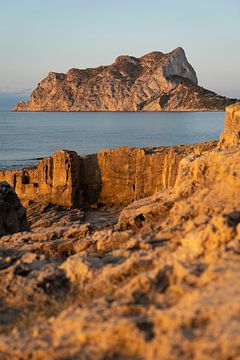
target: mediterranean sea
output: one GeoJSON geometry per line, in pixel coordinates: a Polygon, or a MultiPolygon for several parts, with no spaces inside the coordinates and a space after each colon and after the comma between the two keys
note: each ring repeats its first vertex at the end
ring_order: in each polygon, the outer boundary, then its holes
{"type": "Polygon", "coordinates": [[[87,112],[67,113],[30,112],[25,113],[9,112],[0,112],[0,169],[19,168],[34,164],[41,158],[51,155],[57,150],[62,149],[73,150],[82,155],[90,154],[106,148],[115,148],[120,146],[141,147],[184,144],[213,140],[217,139],[223,130],[225,113],[221,112],[182,112],[124,113],[105,113],[87,112]]]}

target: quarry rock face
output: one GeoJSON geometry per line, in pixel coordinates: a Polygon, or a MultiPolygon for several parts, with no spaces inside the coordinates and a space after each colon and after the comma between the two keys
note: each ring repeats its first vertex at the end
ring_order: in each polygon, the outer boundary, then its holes
{"type": "Polygon", "coordinates": [[[50,72],[46,78],[40,82],[27,103],[21,101],[14,107],[14,111],[197,111],[209,111],[224,110],[226,106],[235,101],[218,95],[197,85],[198,81],[194,70],[187,60],[185,53],[182,48],[178,48],[169,53],[153,52],[138,58],[131,56],[119,56],[112,65],[82,70],[73,68],[69,70],[67,74],[50,72]]]}
{"type": "Polygon", "coordinates": [[[6,182],[0,182],[0,236],[28,230],[28,225],[25,208],[21,205],[20,201],[13,188],[6,182]]]}
{"type": "MultiPolygon", "coordinates": [[[[68,209],[62,206],[32,203],[28,208],[31,230],[21,234],[5,235],[0,238],[0,286],[1,290],[0,309],[0,358],[4,360],[27,359],[130,360],[188,360],[239,360],[240,348],[240,291],[239,286],[240,260],[240,146],[235,142],[231,146],[221,146],[221,142],[210,149],[195,149],[180,160],[174,181],[165,172],[164,179],[169,179],[169,184],[150,196],[129,203],[126,207],[68,209]],[[49,215],[54,219],[48,224],[49,215]]],[[[106,163],[106,168],[111,167],[109,182],[113,181],[111,161],[125,152],[122,147],[116,154],[102,152],[99,156],[99,164],[106,163]]],[[[224,133],[229,131],[238,132],[238,112],[230,109],[226,121],[224,133]]],[[[127,158],[135,163],[136,156],[143,156],[143,150],[127,149],[127,158]]],[[[166,164],[174,164],[174,151],[167,153],[166,164]]],[[[129,170],[123,156],[120,162],[119,175],[122,168],[129,170]]],[[[136,167],[125,180],[131,184],[136,167]]],[[[93,165],[98,160],[96,155],[87,160],[93,165]]]]}

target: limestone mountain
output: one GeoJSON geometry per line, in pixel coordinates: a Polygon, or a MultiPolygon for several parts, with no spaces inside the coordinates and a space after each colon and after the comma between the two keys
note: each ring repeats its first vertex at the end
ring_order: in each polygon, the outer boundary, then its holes
{"type": "Polygon", "coordinates": [[[207,111],[224,110],[226,106],[236,101],[220,96],[199,86],[196,74],[193,68],[189,63],[183,49],[179,47],[171,52],[166,54],[156,51],[138,58],[131,56],[119,56],[112,65],[86,69],[82,70],[74,68],[69,70],[66,74],[62,73],[50,72],[46,78],[40,82],[27,103],[21,101],[14,107],[13,111],[207,111]]]}

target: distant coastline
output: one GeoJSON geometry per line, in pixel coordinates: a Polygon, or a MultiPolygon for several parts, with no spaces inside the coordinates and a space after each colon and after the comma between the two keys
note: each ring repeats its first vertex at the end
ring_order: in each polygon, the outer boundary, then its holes
{"type": "Polygon", "coordinates": [[[12,111],[13,108],[16,103],[22,99],[23,101],[27,101],[29,96],[26,92],[22,91],[23,92],[0,92],[0,111],[12,111]]]}

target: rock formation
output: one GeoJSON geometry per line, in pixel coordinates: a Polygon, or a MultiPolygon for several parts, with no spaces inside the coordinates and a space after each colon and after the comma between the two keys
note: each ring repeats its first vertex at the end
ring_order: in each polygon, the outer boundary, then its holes
{"type": "MultiPolygon", "coordinates": [[[[4,236],[0,240],[0,360],[30,359],[129,360],[188,360],[239,360],[240,348],[240,293],[238,280],[240,275],[240,145],[235,139],[231,143],[232,133],[239,133],[238,105],[234,110],[230,107],[227,113],[224,134],[217,147],[203,151],[195,150],[180,161],[174,182],[149,197],[134,201],[124,208],[99,208],[68,209],[62,206],[46,204],[32,204],[27,207],[32,231],[4,236]],[[230,135],[223,144],[222,139],[227,134],[230,135]],[[49,224],[49,215],[54,221],[49,224]]],[[[166,159],[175,158],[169,153],[166,159]]]]}
{"type": "Polygon", "coordinates": [[[0,236],[28,230],[28,225],[25,208],[21,204],[19,199],[14,190],[7,182],[0,182],[0,236]]]}
{"type": "Polygon", "coordinates": [[[0,171],[0,181],[7,181],[12,185],[23,203],[27,204],[32,201],[44,203],[49,203],[67,206],[71,207],[72,206],[76,207],[80,205],[80,199],[81,197],[79,193],[80,189],[80,165],[81,161],[79,156],[73,151],[69,151],[59,150],[51,157],[45,158],[39,162],[37,166],[34,166],[20,170],[14,170],[0,171]]]}
{"type": "Polygon", "coordinates": [[[178,48],[167,54],[159,52],[153,52],[138,58],[131,56],[119,56],[111,66],[101,66],[97,68],[81,70],[77,69],[70,69],[67,74],[50,72],[46,78],[38,84],[37,88],[33,92],[28,102],[21,101],[14,107],[14,111],[219,111],[223,111],[225,107],[235,101],[218,95],[197,85],[198,81],[195,71],[189,63],[182,48],[178,48]]]}
{"type": "Polygon", "coordinates": [[[160,190],[173,186],[176,179],[178,167],[180,160],[193,152],[199,153],[213,148],[217,145],[216,142],[206,142],[189,145],[181,145],[170,147],[142,148],[135,148],[123,147],[116,149],[109,149],[100,151],[96,154],[88,155],[85,157],[78,156],[76,152],[63,150],[57,152],[51,157],[41,160],[37,165],[21,170],[14,170],[0,171],[0,181],[7,181],[13,186],[22,202],[27,205],[30,202],[49,203],[71,207],[80,207],[84,205],[97,203],[108,204],[127,204],[135,200],[151,195],[160,190]]]}
{"type": "Polygon", "coordinates": [[[224,148],[232,147],[240,145],[240,103],[238,103],[231,106],[230,106],[226,109],[226,113],[225,126],[224,131],[220,138],[219,147],[226,147],[224,148]]]}

